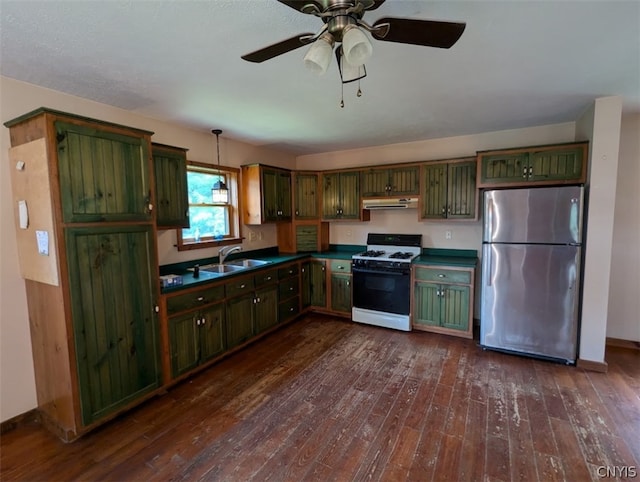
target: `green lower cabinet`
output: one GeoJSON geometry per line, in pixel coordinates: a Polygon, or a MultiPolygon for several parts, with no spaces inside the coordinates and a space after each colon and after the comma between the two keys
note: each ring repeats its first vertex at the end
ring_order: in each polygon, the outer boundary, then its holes
{"type": "Polygon", "coordinates": [[[66,252],[70,282],[69,286],[82,416],[84,425],[92,423],[128,404],[160,386],[158,323],[154,299],[155,289],[155,271],[151,267],[156,265],[153,244],[155,240],[152,227],[147,224],[111,227],[65,228],[66,252]]]}
{"type": "Polygon", "coordinates": [[[241,344],[251,338],[255,334],[253,314],[255,294],[251,293],[246,295],[236,297],[227,301],[226,312],[226,327],[227,345],[229,349],[241,344]]]}
{"type": "Polygon", "coordinates": [[[256,291],[255,298],[254,311],[256,334],[258,334],[274,326],[278,323],[278,285],[271,285],[256,291]]]}
{"type": "Polygon", "coordinates": [[[352,303],[351,275],[343,274],[331,274],[331,310],[338,312],[351,313],[352,303]]]}
{"type": "Polygon", "coordinates": [[[469,328],[470,287],[464,286],[417,282],[414,287],[414,301],[413,324],[447,328],[466,332],[469,328]]]}
{"type": "Polygon", "coordinates": [[[319,260],[311,260],[302,264],[302,307],[306,308],[311,306],[316,307],[326,308],[327,304],[326,293],[326,265],[325,261],[319,260]]]}
{"type": "Polygon", "coordinates": [[[223,302],[198,311],[176,316],[169,319],[171,347],[171,362],[172,376],[177,377],[194,369],[199,365],[224,352],[226,347],[225,338],[225,308],[223,302]]]}

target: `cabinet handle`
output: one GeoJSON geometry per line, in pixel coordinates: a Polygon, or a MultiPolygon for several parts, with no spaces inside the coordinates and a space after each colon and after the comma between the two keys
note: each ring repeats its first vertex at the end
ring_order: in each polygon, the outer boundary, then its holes
{"type": "Polygon", "coordinates": [[[296,210],[295,213],[296,216],[300,215],[299,214],[299,210],[296,210]]]}
{"type": "Polygon", "coordinates": [[[289,290],[290,291],[294,291],[294,287],[290,287],[289,290]]]}
{"type": "Polygon", "coordinates": [[[533,168],[531,165],[529,168],[528,174],[529,172],[529,176],[531,176],[533,173],[533,168]]]}
{"type": "Polygon", "coordinates": [[[201,320],[201,325],[204,325],[206,323],[206,319],[204,316],[201,320]]]}
{"type": "Polygon", "coordinates": [[[522,177],[525,178],[527,177],[527,168],[526,166],[523,168],[523,172],[522,177]]]}
{"type": "Polygon", "coordinates": [[[342,270],[344,269],[344,266],[340,265],[336,267],[339,269],[342,270]]]}
{"type": "Polygon", "coordinates": [[[270,281],[272,278],[273,277],[269,276],[265,279],[268,281],[270,281]]]}
{"type": "Polygon", "coordinates": [[[157,304],[154,308],[155,312],[158,313],[159,313],[160,309],[158,305],[157,304]]]}
{"type": "Polygon", "coordinates": [[[196,319],[196,324],[199,326],[201,322],[199,318],[196,319]]]}
{"type": "Polygon", "coordinates": [[[247,286],[245,284],[241,284],[239,287],[242,289],[243,289],[247,286]]]}
{"type": "Polygon", "coordinates": [[[447,276],[444,274],[438,274],[438,277],[440,278],[444,278],[447,276]]]}
{"type": "Polygon", "coordinates": [[[294,309],[292,306],[289,311],[292,312],[294,311],[294,309]]]}
{"type": "Polygon", "coordinates": [[[199,296],[197,299],[197,301],[203,301],[204,299],[204,297],[203,296],[199,296]]]}
{"type": "Polygon", "coordinates": [[[321,269],[323,271],[325,271],[325,267],[323,265],[321,269]]]}
{"type": "Polygon", "coordinates": [[[346,286],[350,286],[350,282],[348,280],[346,283],[346,286]]]}

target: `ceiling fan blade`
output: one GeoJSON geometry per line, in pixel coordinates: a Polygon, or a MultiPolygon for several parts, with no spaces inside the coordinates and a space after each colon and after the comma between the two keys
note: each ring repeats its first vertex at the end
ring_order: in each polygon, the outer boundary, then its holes
{"type": "Polygon", "coordinates": [[[386,0],[371,0],[372,4],[371,6],[367,7],[366,8],[367,11],[374,10],[381,6],[385,1],[386,0]]]}
{"type": "Polygon", "coordinates": [[[323,6],[320,2],[313,0],[277,0],[278,2],[288,6],[303,13],[307,13],[304,7],[308,6],[307,9],[313,9],[314,6],[319,12],[323,10],[323,6]]]}
{"type": "Polygon", "coordinates": [[[315,35],[312,33],[304,33],[268,46],[253,52],[241,56],[242,59],[252,62],[259,63],[296,49],[310,43],[315,39],[315,35]]]}
{"type": "Polygon", "coordinates": [[[387,17],[380,19],[373,25],[372,36],[378,40],[434,47],[448,49],[456,43],[464,31],[466,24],[462,23],[387,17]]]}

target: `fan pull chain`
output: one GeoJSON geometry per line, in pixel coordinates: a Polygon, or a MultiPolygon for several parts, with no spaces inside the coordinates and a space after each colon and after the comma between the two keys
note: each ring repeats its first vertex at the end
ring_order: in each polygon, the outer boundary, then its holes
{"type": "Polygon", "coordinates": [[[341,82],[341,96],[340,107],[343,108],[344,108],[344,83],[341,82]]]}
{"type": "MultiPolygon", "coordinates": [[[[362,92],[360,86],[360,82],[361,78],[359,74],[358,83],[357,97],[361,97],[362,96],[362,92]]],[[[358,71],[360,75],[360,68],[358,68],[358,71]]]]}

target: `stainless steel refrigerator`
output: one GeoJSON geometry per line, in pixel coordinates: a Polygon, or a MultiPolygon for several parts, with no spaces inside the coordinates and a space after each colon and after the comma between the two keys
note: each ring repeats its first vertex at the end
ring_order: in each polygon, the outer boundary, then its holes
{"type": "Polygon", "coordinates": [[[480,345],[485,348],[501,350],[572,363],[576,361],[579,315],[583,202],[583,188],[579,186],[562,186],[484,191],[484,196],[481,323],[480,345]]]}

